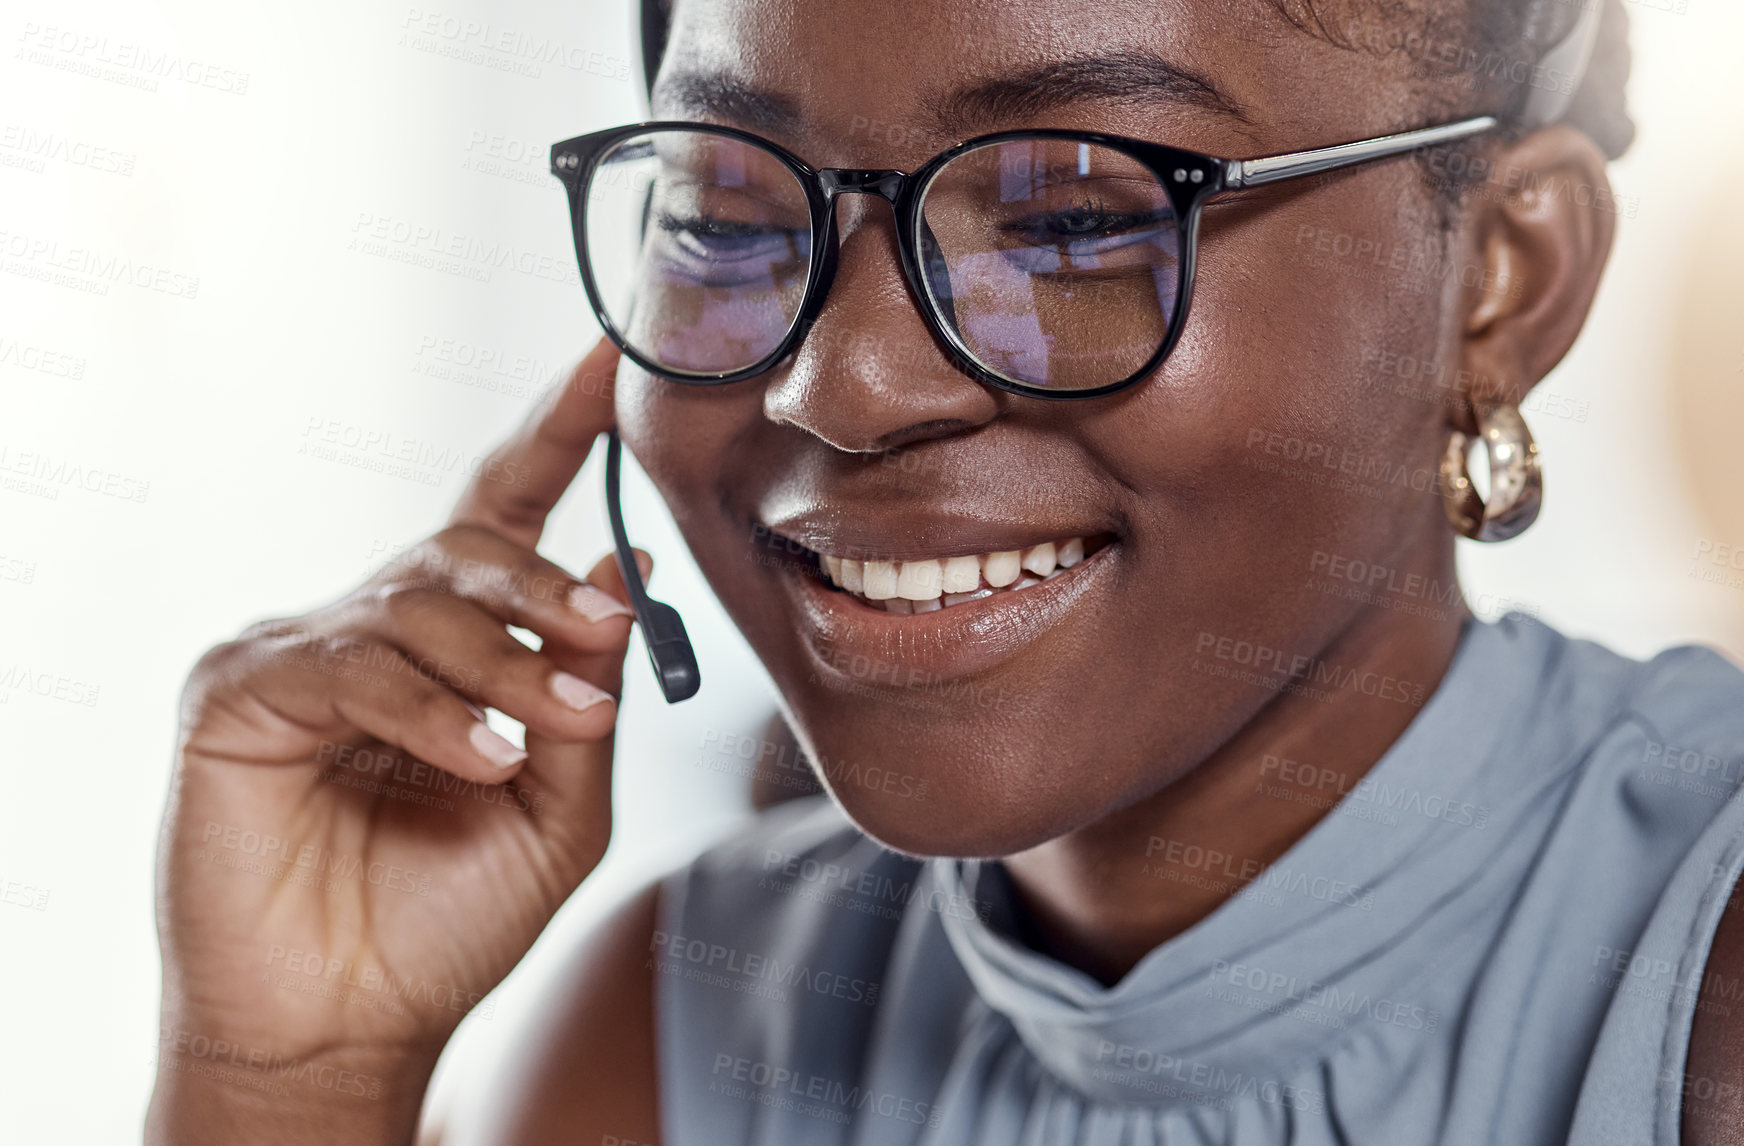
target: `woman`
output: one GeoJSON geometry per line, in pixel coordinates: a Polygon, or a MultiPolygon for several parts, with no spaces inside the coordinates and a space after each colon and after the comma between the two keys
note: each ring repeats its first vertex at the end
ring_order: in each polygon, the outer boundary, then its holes
{"type": "Polygon", "coordinates": [[[615,426],[667,499],[704,573],[769,670],[829,799],[797,800],[633,899],[591,940],[483,1130],[426,1131],[426,1141],[704,1143],[1725,1142],[1744,1119],[1743,1020],[1728,1004],[1744,966],[1744,926],[1727,906],[1744,849],[1737,781],[1744,681],[1715,655],[1685,648],[1640,665],[1520,618],[1476,623],[1455,591],[1455,536],[1512,536],[1535,510],[1536,454],[1516,407],[1577,337],[1613,240],[1604,163],[1628,144],[1623,11],[1537,0],[1444,4],[1114,2],[813,5],[796,0],[687,0],[649,12],[654,118],[749,133],[622,133],[558,146],[600,312],[627,356],[603,342],[472,485],[447,529],[328,609],[259,626],[202,659],[187,689],[180,765],[160,851],[165,1033],[149,1130],[155,1141],[407,1142],[432,1065],[463,1011],[510,970],[607,845],[612,726],[630,620],[624,583],[609,560],[578,579],[535,554],[544,519],[601,432],[615,426]],[[1425,127],[1439,134],[1321,156],[1367,162],[1320,165],[1212,162],[1308,151],[1425,127]],[[441,808],[350,782],[383,772],[462,794],[441,808]],[[1464,475],[1465,442],[1482,434],[1498,467],[1486,503],[1464,475]],[[527,725],[524,751],[484,727],[480,705],[527,725]],[[362,991],[283,988],[286,973],[362,991]]]}

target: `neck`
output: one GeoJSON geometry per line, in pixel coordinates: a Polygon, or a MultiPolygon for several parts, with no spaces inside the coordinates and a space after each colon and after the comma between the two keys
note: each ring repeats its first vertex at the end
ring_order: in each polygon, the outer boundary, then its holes
{"type": "Polygon", "coordinates": [[[1017,894],[1020,923],[1030,945],[1111,985],[1125,975],[1147,952],[1203,919],[1285,853],[1351,790],[1396,741],[1446,674],[1468,615],[1462,608],[1437,618],[1412,617],[1388,610],[1366,610],[1319,654],[1319,661],[1409,682],[1418,704],[1340,687],[1329,700],[1281,692],[1252,721],[1181,779],[1076,831],[1004,860],[1017,894]]]}

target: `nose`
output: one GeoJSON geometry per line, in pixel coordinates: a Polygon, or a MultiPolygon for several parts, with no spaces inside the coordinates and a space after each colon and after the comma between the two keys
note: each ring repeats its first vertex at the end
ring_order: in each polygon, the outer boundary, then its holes
{"type": "MultiPolygon", "coordinates": [[[[928,327],[902,270],[893,212],[865,199],[838,215],[838,196],[855,192],[894,200],[894,181],[872,178],[840,185],[830,195],[830,224],[836,249],[833,280],[826,276],[827,298],[783,373],[764,390],[764,415],[773,422],[796,427],[847,453],[872,453],[964,432],[994,419],[1005,397],[956,370],[928,327]]],[[[896,173],[868,172],[853,175],[886,176],[896,173]]]]}

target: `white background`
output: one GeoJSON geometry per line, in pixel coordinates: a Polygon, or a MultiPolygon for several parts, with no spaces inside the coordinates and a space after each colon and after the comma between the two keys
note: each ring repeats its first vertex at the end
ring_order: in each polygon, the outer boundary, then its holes
{"type": "MultiPolygon", "coordinates": [[[[15,889],[0,899],[0,1142],[105,1144],[137,1138],[155,1064],[158,962],[152,923],[153,853],[183,675],[202,649],[264,616],[296,613],[343,592],[394,549],[435,529],[464,480],[464,468],[428,463],[398,475],[356,465],[412,441],[423,458],[476,458],[520,420],[536,390],[597,337],[574,273],[563,193],[545,171],[551,141],[641,116],[627,3],[436,0],[442,7],[315,0],[268,6],[209,0],[0,2],[0,677],[0,885],[15,889]],[[418,232],[512,248],[531,272],[462,258],[432,269],[417,263],[426,245],[391,237],[418,232]],[[463,31],[465,21],[563,46],[568,62],[518,62],[463,31]],[[30,454],[99,474],[95,489],[29,477],[30,454]],[[317,458],[306,448],[330,423],[381,444],[317,458]],[[136,49],[181,62],[154,72],[136,49]],[[40,279],[72,262],[72,286],[40,279]],[[68,700],[32,691],[45,678],[68,700]],[[136,275],[104,277],[122,259],[136,275]],[[358,249],[379,226],[390,239],[358,249]]],[[[1639,144],[1613,173],[1627,211],[1609,279],[1581,344],[1545,386],[1566,401],[1533,422],[1547,460],[1549,505],[1539,526],[1516,544],[1465,553],[1468,597],[1485,617],[1509,602],[1637,656],[1689,639],[1744,651],[1744,569],[1727,567],[1724,546],[1744,544],[1736,430],[1744,346],[1733,330],[1741,298],[1744,74],[1735,66],[1744,13],[1732,0],[1633,4],[1639,144]]],[[[619,829],[610,858],[553,929],[571,930],[628,887],[694,851],[743,814],[743,782],[695,765],[705,733],[756,728],[771,709],[767,681],[709,596],[639,474],[628,498],[635,539],[659,559],[655,591],[679,607],[698,642],[707,686],[695,702],[667,711],[633,649],[618,772],[619,829]]],[[[557,517],[548,553],[582,570],[607,548],[592,463],[557,517]]],[[[491,1020],[469,1020],[455,1054],[486,1065],[555,947],[551,935],[502,991],[491,1020]]]]}

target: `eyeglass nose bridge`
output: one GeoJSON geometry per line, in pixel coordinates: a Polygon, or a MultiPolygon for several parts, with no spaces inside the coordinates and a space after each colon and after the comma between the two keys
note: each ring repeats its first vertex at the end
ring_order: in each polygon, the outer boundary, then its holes
{"type": "Polygon", "coordinates": [[[818,184],[827,202],[833,202],[838,195],[853,193],[877,194],[894,206],[908,178],[907,174],[898,170],[882,169],[823,169],[817,172],[818,184]]]}

